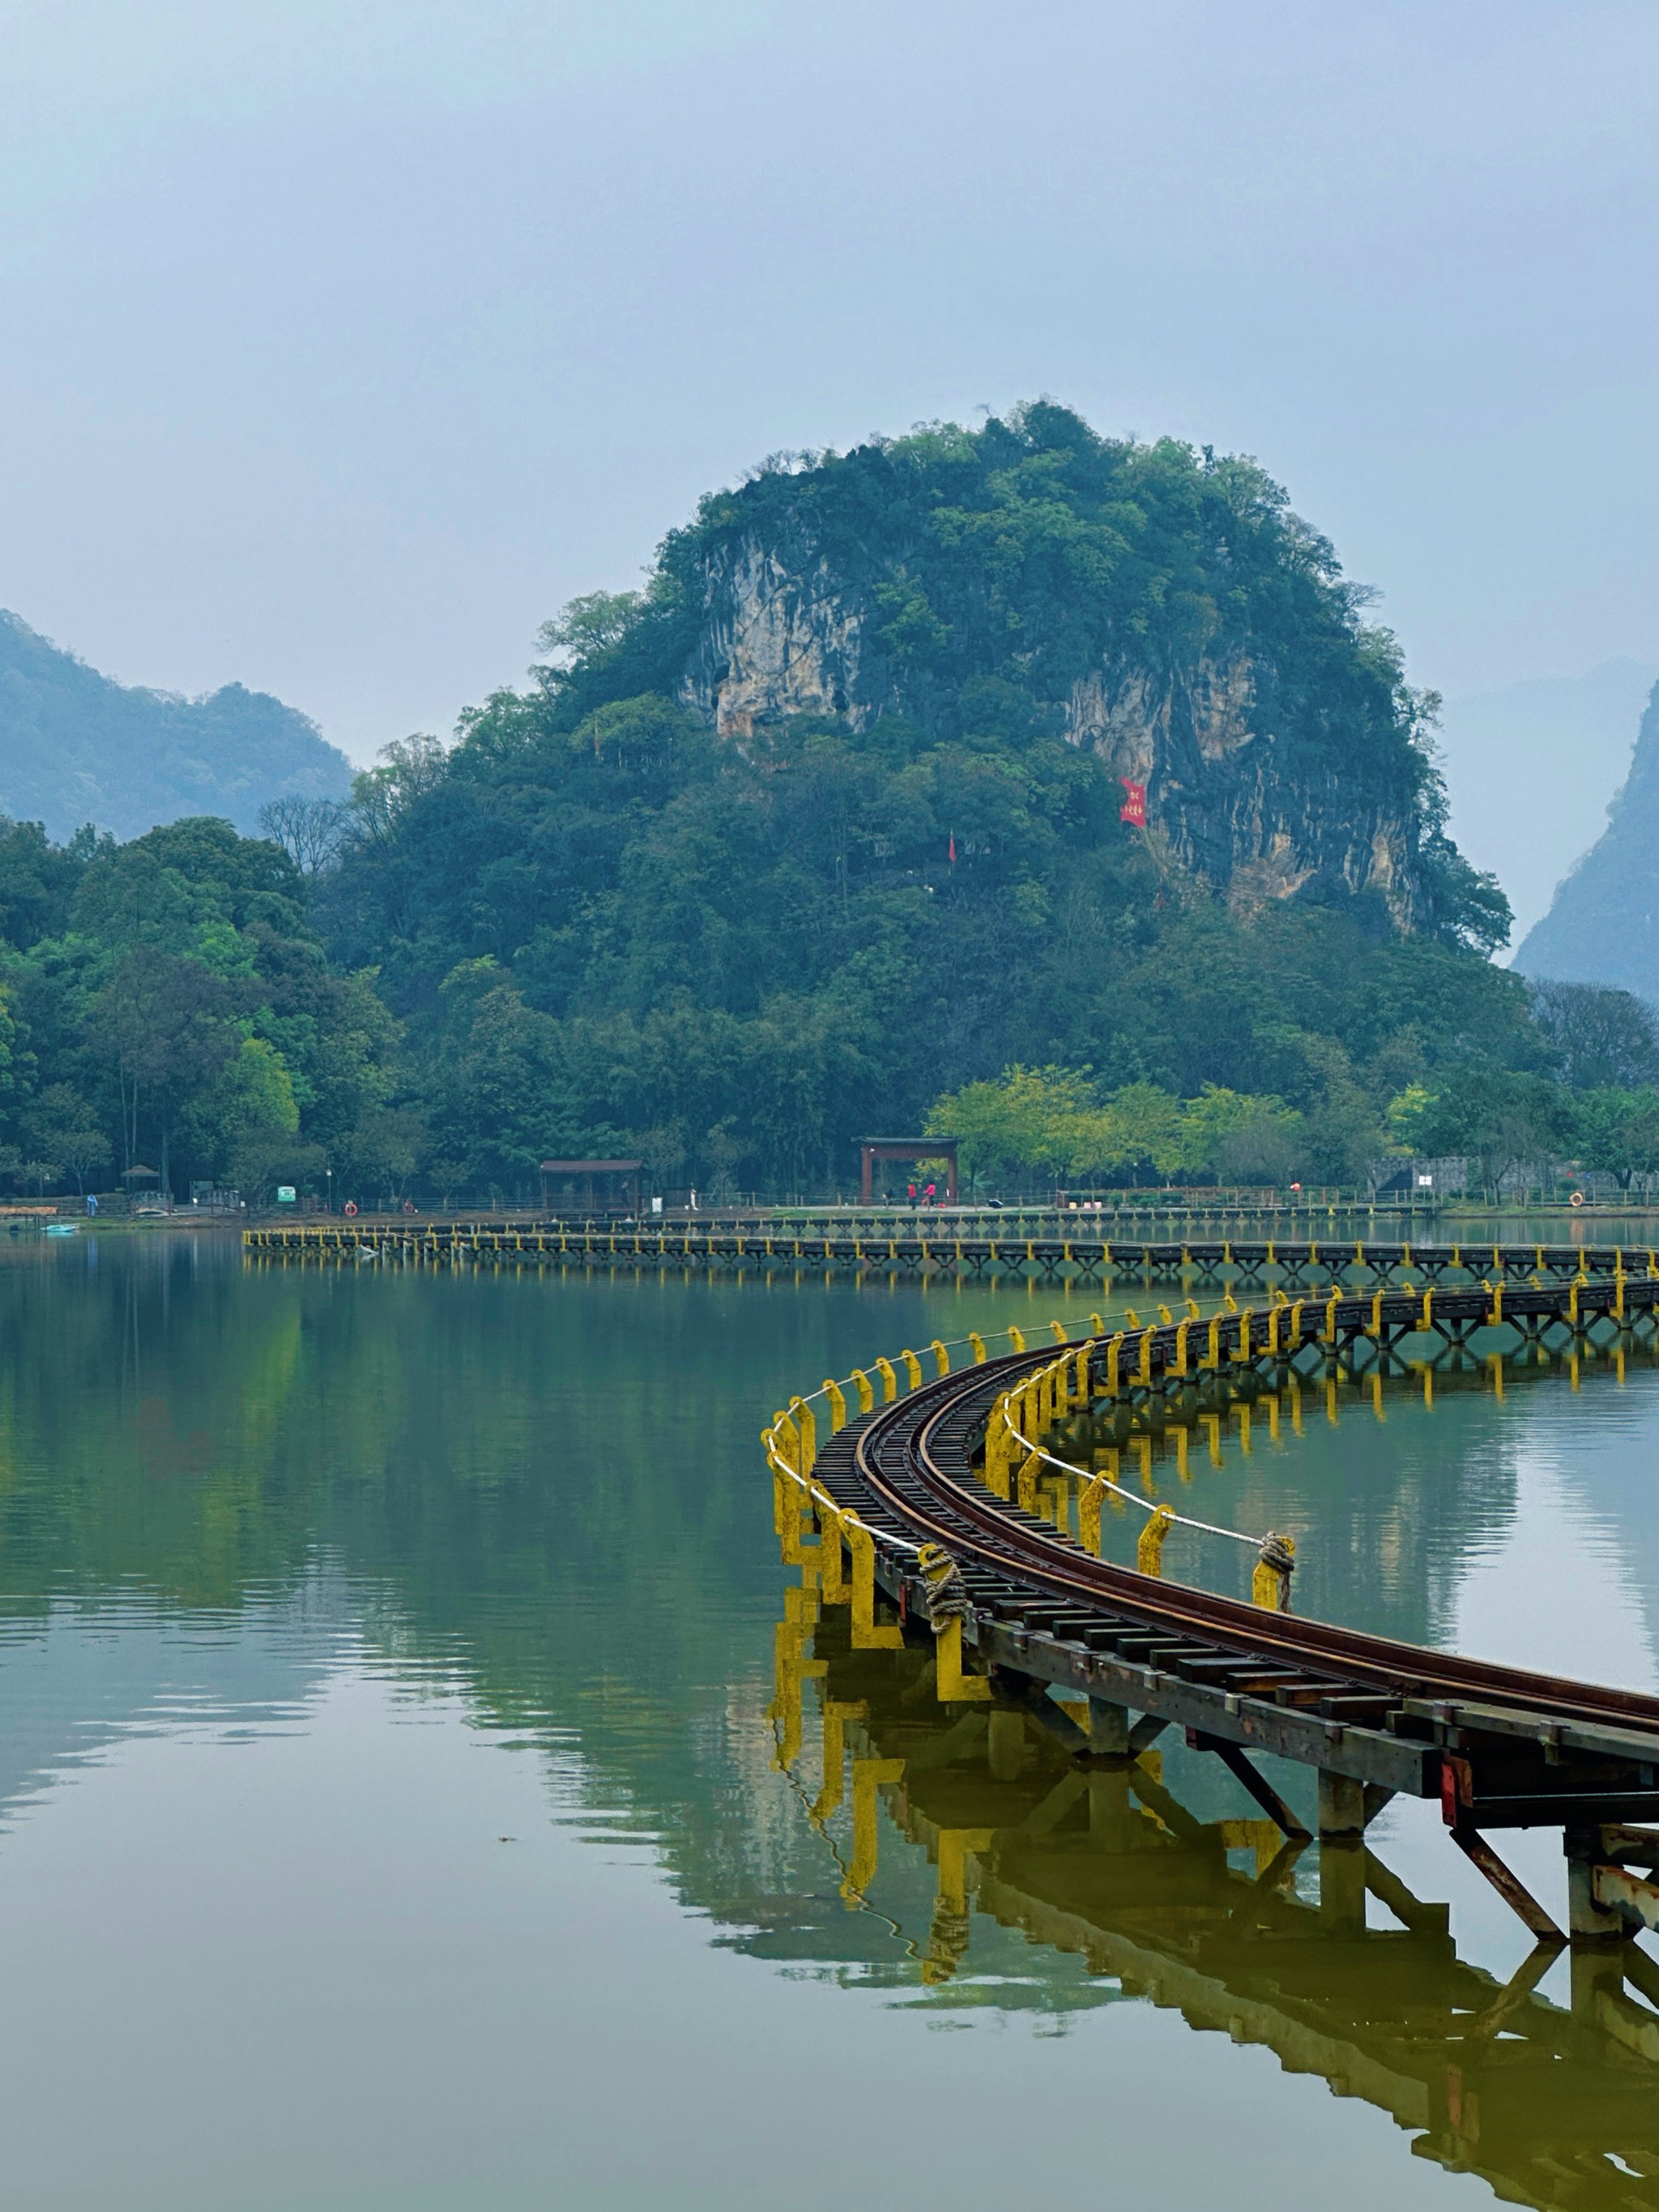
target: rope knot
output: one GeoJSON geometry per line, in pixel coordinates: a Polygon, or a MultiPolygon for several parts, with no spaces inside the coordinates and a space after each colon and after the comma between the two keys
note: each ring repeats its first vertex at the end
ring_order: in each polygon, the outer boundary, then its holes
{"type": "Polygon", "coordinates": [[[937,1634],[951,1620],[967,1619],[974,1609],[958,1565],[943,1547],[930,1542],[921,1547],[917,1559],[927,1584],[927,1605],[930,1625],[937,1634]]]}
{"type": "Polygon", "coordinates": [[[1287,1576],[1295,1571],[1295,1551],[1294,1540],[1271,1530],[1261,1540],[1259,1554],[1261,1564],[1277,1573],[1287,1576]]]}

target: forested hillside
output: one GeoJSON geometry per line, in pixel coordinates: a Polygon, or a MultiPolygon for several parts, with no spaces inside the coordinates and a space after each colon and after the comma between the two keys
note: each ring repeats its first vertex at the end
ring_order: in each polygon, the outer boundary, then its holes
{"type": "Polygon", "coordinates": [[[281,797],[339,800],[348,796],[351,767],[307,718],[274,698],[234,684],[198,700],[119,684],[50,642],[14,615],[0,611],[0,814],[40,821],[53,837],[65,840],[86,823],[125,839],[185,816],[216,814],[252,833],[262,806],[281,797]]]}
{"type": "Polygon", "coordinates": [[[257,1197],[278,1180],[375,1199],[531,1196],[542,1158],[640,1153],[654,1186],[808,1193],[848,1188],[860,1133],[957,1133],[980,1184],[1182,1177],[1353,1182],[1385,1152],[1472,1152],[1489,1181],[1515,1161],[1565,1152],[1626,1175],[1659,1165],[1659,1048],[1642,1006],[1622,994],[1528,987],[1486,957],[1508,927],[1502,895],[1446,839],[1431,715],[1325,545],[1251,462],[1097,439],[1076,416],[1047,404],[972,434],[947,426],[849,453],[769,465],[669,538],[643,590],[581,599],[549,625],[533,678],[464,717],[459,741],[395,744],[343,807],[294,798],[265,811],[266,841],[191,820],[121,846],[14,827],[0,845],[9,1068],[0,1122],[12,1173],[230,1175],[257,1197]]]}
{"type": "Polygon", "coordinates": [[[436,1152],[505,1185],[538,1158],[642,1146],[662,1179],[802,1186],[842,1180],[860,1128],[917,1127],[939,1095],[1027,1060],[1092,1070],[1097,1084],[1271,1094],[1303,1115],[1311,1171],[1345,1176],[1378,1146],[1386,1102],[1460,1054],[1522,1067],[1541,1058],[1521,986],[1479,956],[1506,926],[1501,897],[1445,841],[1424,710],[1325,546],[1251,463],[1098,440],[1073,415],[1047,405],[973,434],[950,428],[762,472],[670,538],[643,592],[580,600],[545,635],[550,658],[528,692],[500,694],[467,720],[457,747],[402,746],[360,788],[355,833],[323,894],[330,940],[347,964],[378,963],[386,1000],[406,1022],[436,1152]],[[1145,830],[1121,820],[1127,778],[1146,787],[1145,830]]]}

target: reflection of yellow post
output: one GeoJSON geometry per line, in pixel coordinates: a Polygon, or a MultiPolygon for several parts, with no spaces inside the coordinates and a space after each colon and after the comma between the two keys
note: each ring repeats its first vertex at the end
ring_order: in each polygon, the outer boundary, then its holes
{"type": "Polygon", "coordinates": [[[1206,1416],[1208,1453],[1210,1464],[1218,1469],[1224,1466],[1224,1461],[1221,1443],[1221,1417],[1216,1414],[1206,1416]]]}
{"type": "Polygon", "coordinates": [[[810,1818],[818,1821],[827,1820],[840,1807],[843,1793],[845,1755],[845,1723],[865,1717],[869,1708],[864,1701],[839,1701],[824,1697],[822,1700],[822,1782],[819,1794],[810,1808],[810,1818]]]}
{"type": "Polygon", "coordinates": [[[1252,1416],[1249,1403],[1241,1401],[1237,1410],[1240,1444],[1243,1455],[1250,1456],[1252,1453],[1252,1416]]]}
{"type": "Polygon", "coordinates": [[[1328,1424],[1334,1427],[1339,1425],[1340,1419],[1337,1383],[1334,1377],[1327,1378],[1325,1386],[1326,1403],[1326,1414],[1328,1424]]]}
{"type": "Polygon", "coordinates": [[[877,1792],[881,1784],[898,1782],[903,1775],[903,1760],[854,1758],[852,1762],[853,1793],[853,1844],[851,1858],[840,1893],[849,1909],[858,1909],[878,1869],[877,1792]]]}
{"type": "Polygon", "coordinates": [[[1383,1403],[1382,1378],[1380,1370],[1372,1371],[1371,1387],[1372,1408],[1376,1419],[1380,1423],[1385,1423],[1387,1418],[1383,1403]]]}
{"type": "Polygon", "coordinates": [[[1184,1425],[1176,1428],[1176,1468],[1178,1478],[1182,1483],[1190,1483],[1192,1477],[1189,1463],[1189,1430],[1184,1425]]]}
{"type": "Polygon", "coordinates": [[[951,1978],[969,1948],[967,1858],[989,1849],[995,1832],[992,1830],[940,1829],[938,1838],[938,1890],[927,1947],[921,1968],[924,1984],[936,1985],[951,1978]]]}
{"type": "Polygon", "coordinates": [[[811,1592],[793,1588],[785,1592],[785,1614],[775,1628],[775,1696],[768,1717],[780,1724],[780,1735],[773,1765],[787,1771],[799,1753],[802,1726],[802,1682],[805,1677],[821,1677],[827,1670],[826,1662],[805,1658],[805,1642],[817,1617],[817,1605],[811,1592]]]}
{"type": "Polygon", "coordinates": [[[875,1588],[873,1539],[866,1528],[850,1514],[843,1518],[842,1527],[853,1562],[851,1637],[852,1647],[858,1650],[901,1648],[903,1641],[902,1631],[896,1624],[877,1626],[874,1617],[875,1588]]]}
{"type": "Polygon", "coordinates": [[[1157,1494],[1152,1473],[1153,1454],[1153,1443],[1151,1436],[1144,1435],[1135,1439],[1138,1458],[1140,1486],[1144,1492],[1149,1496],[1157,1494]]]}

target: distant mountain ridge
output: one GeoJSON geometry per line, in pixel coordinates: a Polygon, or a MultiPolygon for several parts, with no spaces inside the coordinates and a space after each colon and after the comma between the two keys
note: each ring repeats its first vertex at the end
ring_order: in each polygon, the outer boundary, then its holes
{"type": "Polygon", "coordinates": [[[1529,932],[1515,957],[1514,966],[1527,976],[1601,984],[1629,990],[1647,1000],[1659,998],[1659,685],[1655,686],[1643,716],[1627,778],[1608,809],[1607,826],[1601,837],[1562,883],[1547,915],[1529,932]]]}
{"type": "Polygon", "coordinates": [[[14,613],[0,610],[0,811],[17,819],[37,820],[60,842],[87,822],[126,839],[184,816],[214,815],[230,820],[243,834],[255,834],[259,808],[277,796],[343,799],[350,787],[351,765],[306,715],[273,697],[233,684],[198,699],[119,684],[52,643],[14,613]]]}
{"type": "Polygon", "coordinates": [[[1627,775],[1638,723],[1659,670],[1659,662],[1628,657],[1607,660],[1578,676],[1525,679],[1492,690],[1446,699],[1441,716],[1442,761],[1450,810],[1449,831],[1472,866],[1496,873],[1514,909],[1516,945],[1548,910],[1559,884],[1603,832],[1608,804],[1627,775]]]}

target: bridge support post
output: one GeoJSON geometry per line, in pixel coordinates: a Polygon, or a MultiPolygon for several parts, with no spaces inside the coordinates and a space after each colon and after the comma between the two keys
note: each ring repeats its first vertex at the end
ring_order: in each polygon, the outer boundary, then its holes
{"type": "Polygon", "coordinates": [[[1621,1945],[1627,1933],[1621,1916],[1599,1904],[1595,1893],[1595,1873],[1597,1863],[1604,1859],[1603,1840],[1600,1826],[1565,1829],[1563,1840],[1567,1861],[1568,1887],[1568,1935],[1573,1949],[1610,1949],[1621,1945]]]}
{"type": "Polygon", "coordinates": [[[1016,1781],[1024,1770],[1025,1752],[1025,1721],[1021,1712],[997,1706],[988,1714],[988,1766],[992,1779],[1000,1781],[1016,1781]]]}
{"type": "Polygon", "coordinates": [[[1320,1910],[1322,1918],[1340,1929],[1363,1929],[1365,1917],[1366,1858],[1364,1840],[1366,1814],[1364,1786],[1360,1781],[1322,1768],[1318,1773],[1318,1811],[1320,1910]]]}
{"type": "Polygon", "coordinates": [[[1124,1756],[1129,1753],[1129,1711],[1124,1705],[1091,1697],[1089,1700],[1089,1747],[1092,1753],[1124,1756]]]}

